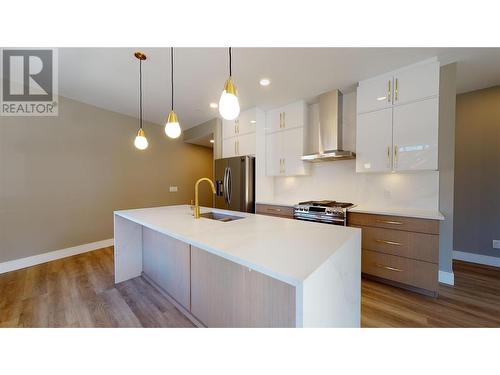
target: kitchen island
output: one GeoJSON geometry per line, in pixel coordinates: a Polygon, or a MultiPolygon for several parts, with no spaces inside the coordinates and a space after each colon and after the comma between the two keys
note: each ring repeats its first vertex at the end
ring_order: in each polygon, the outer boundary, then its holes
{"type": "Polygon", "coordinates": [[[201,213],[212,212],[239,216],[239,219],[227,222],[205,218],[195,219],[189,205],[182,205],[118,211],[114,214],[115,248],[115,283],[143,275],[197,325],[209,327],[360,327],[361,260],[361,233],[359,229],[208,208],[202,208],[201,213]]]}

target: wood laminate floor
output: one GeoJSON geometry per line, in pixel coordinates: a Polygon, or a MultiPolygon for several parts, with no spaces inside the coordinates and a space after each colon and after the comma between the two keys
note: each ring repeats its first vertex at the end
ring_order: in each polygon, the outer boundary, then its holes
{"type": "MultiPolygon", "coordinates": [[[[164,297],[140,277],[115,285],[113,279],[113,248],[107,248],[0,275],[0,327],[193,327],[192,323],[164,297]]],[[[500,327],[500,269],[454,261],[455,287],[440,286],[438,299],[424,296],[369,280],[362,280],[362,327],[500,327]]]]}

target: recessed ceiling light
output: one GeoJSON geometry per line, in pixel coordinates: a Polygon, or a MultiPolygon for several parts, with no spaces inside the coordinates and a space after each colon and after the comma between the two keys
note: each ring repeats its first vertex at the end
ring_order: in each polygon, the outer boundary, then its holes
{"type": "Polygon", "coordinates": [[[260,85],[263,86],[267,86],[271,83],[269,79],[267,78],[262,78],[259,82],[260,85]]]}
{"type": "Polygon", "coordinates": [[[210,143],[214,144],[212,143],[214,143],[214,139],[210,139],[210,143]]]}
{"type": "Polygon", "coordinates": [[[255,124],[256,122],[256,120],[251,120],[250,122],[251,124],[255,124]]]}
{"type": "Polygon", "coordinates": [[[214,109],[218,108],[218,104],[214,102],[213,102],[209,104],[210,108],[214,109]]]}

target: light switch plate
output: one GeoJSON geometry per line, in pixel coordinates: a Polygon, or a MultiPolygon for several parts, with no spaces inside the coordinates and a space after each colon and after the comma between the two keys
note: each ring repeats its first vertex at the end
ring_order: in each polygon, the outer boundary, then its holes
{"type": "Polygon", "coordinates": [[[176,186],[170,186],[169,188],[169,192],[176,192],[178,191],[178,187],[176,186]]]}
{"type": "Polygon", "coordinates": [[[493,240],[493,248],[498,249],[500,249],[500,240],[493,240]]]}

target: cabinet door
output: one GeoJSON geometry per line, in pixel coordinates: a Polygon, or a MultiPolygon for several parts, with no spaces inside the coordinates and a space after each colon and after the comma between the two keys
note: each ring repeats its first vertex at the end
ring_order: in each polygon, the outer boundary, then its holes
{"type": "Polygon", "coordinates": [[[143,227],[143,271],[149,277],[173,298],[188,310],[190,309],[190,249],[189,245],[173,238],[147,228],[143,227]]]}
{"type": "Polygon", "coordinates": [[[282,132],[283,166],[283,171],[282,175],[290,176],[306,174],[306,168],[305,163],[300,159],[303,155],[303,128],[296,128],[282,132]]]}
{"type": "Polygon", "coordinates": [[[282,149],[282,132],[277,132],[266,135],[266,176],[280,176],[282,173],[282,160],[283,156],[282,149]]]}
{"type": "Polygon", "coordinates": [[[207,327],[292,327],[296,326],[295,317],[295,287],[237,264],[198,248],[192,246],[191,261],[192,282],[191,287],[192,298],[191,303],[191,313],[207,327]]]}
{"type": "Polygon", "coordinates": [[[385,75],[376,77],[360,82],[357,91],[357,113],[361,113],[383,109],[392,106],[393,94],[394,90],[393,83],[393,78],[392,74],[385,75]]]}
{"type": "Polygon", "coordinates": [[[256,129],[256,111],[255,109],[251,109],[240,113],[240,115],[238,119],[238,123],[237,128],[238,135],[243,135],[251,133],[255,133],[256,129]]]}
{"type": "Polygon", "coordinates": [[[236,120],[227,120],[223,119],[222,121],[223,135],[223,139],[224,139],[236,136],[237,132],[236,120]]]}
{"type": "Polygon", "coordinates": [[[237,140],[236,136],[231,138],[223,139],[222,156],[224,158],[232,157],[236,156],[237,148],[237,140]]]}
{"type": "Polygon", "coordinates": [[[392,108],[357,115],[356,152],[356,172],[384,172],[391,171],[392,155],[392,108]]]}
{"type": "Polygon", "coordinates": [[[281,113],[282,119],[281,118],[282,125],[282,129],[290,129],[294,128],[303,127],[305,123],[306,107],[305,103],[302,101],[292,103],[282,107],[281,113]]]}
{"type": "Polygon", "coordinates": [[[393,120],[394,164],[394,170],[400,171],[423,170],[437,170],[438,164],[438,98],[425,100],[394,107],[393,120]]]}
{"type": "Polygon", "coordinates": [[[266,113],[266,132],[269,132],[268,133],[277,131],[281,130],[281,124],[282,108],[276,108],[278,109],[271,110],[266,113]]]}
{"type": "Polygon", "coordinates": [[[237,149],[238,155],[255,155],[256,145],[256,134],[254,133],[249,133],[251,134],[242,135],[238,136],[237,143],[237,149]]]}
{"type": "Polygon", "coordinates": [[[395,73],[394,78],[394,104],[402,104],[431,97],[439,95],[439,62],[431,62],[403,69],[395,73]]]}

